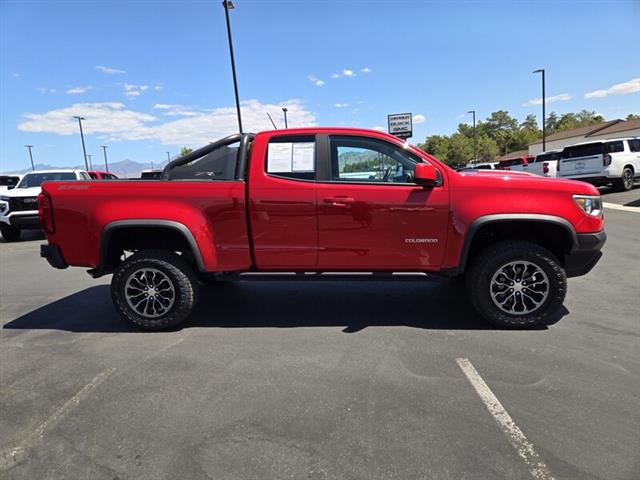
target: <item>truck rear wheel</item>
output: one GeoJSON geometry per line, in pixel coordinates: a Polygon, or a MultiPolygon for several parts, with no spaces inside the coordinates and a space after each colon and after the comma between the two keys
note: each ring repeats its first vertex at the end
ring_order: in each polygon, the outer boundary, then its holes
{"type": "Polygon", "coordinates": [[[178,325],[188,317],[196,302],[198,281],[191,267],[177,254],[161,250],[145,250],[132,255],[117,267],[111,282],[111,296],[118,313],[126,320],[137,327],[146,330],[161,330],[178,325]]]}
{"type": "Polygon", "coordinates": [[[489,322],[502,328],[528,328],[543,324],[559,309],[565,298],[567,285],[565,272],[553,254],[546,249],[534,243],[518,240],[500,241],[479,253],[468,271],[467,280],[467,287],[471,301],[477,311],[489,322]]]}
{"type": "Polygon", "coordinates": [[[21,233],[21,229],[4,223],[0,223],[0,232],[3,238],[7,242],[12,242],[17,241],[20,237],[21,233]]]}

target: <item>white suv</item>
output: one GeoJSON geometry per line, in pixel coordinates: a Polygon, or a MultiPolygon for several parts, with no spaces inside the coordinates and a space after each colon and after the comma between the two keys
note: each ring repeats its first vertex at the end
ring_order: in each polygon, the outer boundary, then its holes
{"type": "Polygon", "coordinates": [[[583,143],[565,147],[558,162],[558,168],[557,177],[586,181],[597,186],[612,184],[618,190],[632,190],[635,177],[640,177],[640,137],[632,137],[630,138],[608,139],[583,143]]]}
{"type": "Polygon", "coordinates": [[[79,170],[46,170],[29,172],[23,177],[15,188],[2,193],[0,197],[0,232],[5,241],[11,242],[20,239],[21,229],[39,229],[37,197],[41,191],[41,184],[46,181],[91,180],[87,172],[79,170]]]}

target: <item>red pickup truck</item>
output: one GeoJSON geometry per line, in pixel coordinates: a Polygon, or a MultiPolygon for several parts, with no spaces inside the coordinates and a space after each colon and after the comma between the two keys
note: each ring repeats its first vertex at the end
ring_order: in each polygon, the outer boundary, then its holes
{"type": "Polygon", "coordinates": [[[307,128],[232,135],[169,163],[158,181],[46,182],[38,199],[40,220],[49,243],[41,246],[41,254],[54,267],[85,266],[94,277],[112,273],[111,292],[116,309],[127,320],[140,328],[156,330],[179,324],[193,310],[200,281],[247,276],[248,272],[295,272],[301,277],[341,277],[326,272],[375,272],[375,277],[404,278],[391,272],[418,272],[465,277],[472,305],[489,321],[504,327],[529,327],[543,322],[561,306],[566,292],[566,278],[586,274],[597,262],[606,239],[600,195],[593,186],[581,182],[543,178],[520,172],[480,171],[457,172],[421,150],[385,133],[361,129],[307,128]]]}

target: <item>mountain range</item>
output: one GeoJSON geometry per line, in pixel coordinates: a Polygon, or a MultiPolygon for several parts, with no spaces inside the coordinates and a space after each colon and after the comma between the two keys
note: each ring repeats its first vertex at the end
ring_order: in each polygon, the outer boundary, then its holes
{"type": "MultiPolygon", "coordinates": [[[[144,163],[138,162],[128,159],[117,162],[109,163],[109,171],[116,174],[121,178],[139,178],[142,171],[151,168],[150,163],[144,163]]],[[[84,165],[68,166],[62,167],[39,163],[34,166],[36,170],[74,169],[84,170],[85,169],[84,165]]],[[[9,172],[5,173],[22,174],[27,173],[31,171],[31,168],[9,172]]],[[[101,162],[95,165],[93,169],[100,171],[104,171],[104,164],[101,162]]],[[[154,163],[154,168],[164,168],[168,161],[163,162],[158,164],[154,163]]]]}

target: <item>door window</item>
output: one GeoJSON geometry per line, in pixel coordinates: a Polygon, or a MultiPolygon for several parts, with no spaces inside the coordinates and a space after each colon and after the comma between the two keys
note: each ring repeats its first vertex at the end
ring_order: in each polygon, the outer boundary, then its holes
{"type": "Polygon", "coordinates": [[[330,140],[331,160],[331,181],[386,183],[412,183],[415,165],[421,161],[412,154],[384,141],[364,137],[332,136],[330,140]]]}
{"type": "Polygon", "coordinates": [[[640,152],[640,139],[632,139],[628,141],[631,153],[632,152],[640,152]]]}

